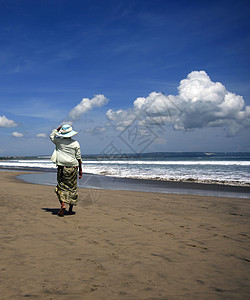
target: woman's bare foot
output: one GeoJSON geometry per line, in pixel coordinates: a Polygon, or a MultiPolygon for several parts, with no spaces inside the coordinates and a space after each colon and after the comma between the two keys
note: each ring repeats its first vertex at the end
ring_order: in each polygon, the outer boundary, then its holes
{"type": "Polygon", "coordinates": [[[62,207],[58,213],[58,216],[64,216],[65,207],[62,207]]]}
{"type": "Polygon", "coordinates": [[[65,205],[65,203],[63,202],[61,202],[61,208],[59,212],[58,211],[58,216],[64,216],[64,212],[66,208],[65,205]]]}

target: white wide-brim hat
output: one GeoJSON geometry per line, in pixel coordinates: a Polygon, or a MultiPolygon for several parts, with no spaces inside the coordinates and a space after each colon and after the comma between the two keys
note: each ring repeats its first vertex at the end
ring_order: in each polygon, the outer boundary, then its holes
{"type": "Polygon", "coordinates": [[[61,128],[57,134],[58,137],[69,138],[77,134],[79,132],[74,131],[70,125],[66,124],[64,124],[61,128]]]}

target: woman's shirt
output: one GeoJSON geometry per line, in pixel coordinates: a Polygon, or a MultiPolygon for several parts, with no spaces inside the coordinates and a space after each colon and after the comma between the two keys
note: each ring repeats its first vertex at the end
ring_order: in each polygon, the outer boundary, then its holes
{"type": "Polygon", "coordinates": [[[71,167],[76,166],[80,165],[79,164],[78,160],[80,159],[81,161],[81,152],[79,143],[71,138],[61,138],[56,136],[57,132],[58,133],[56,129],[55,129],[51,132],[50,137],[51,141],[56,145],[56,164],[58,165],[71,167]]]}

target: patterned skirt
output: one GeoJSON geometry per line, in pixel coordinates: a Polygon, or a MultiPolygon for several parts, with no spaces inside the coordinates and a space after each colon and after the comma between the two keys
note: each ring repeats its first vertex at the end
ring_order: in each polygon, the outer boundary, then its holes
{"type": "Polygon", "coordinates": [[[57,186],[55,190],[56,193],[60,202],[64,202],[68,204],[75,205],[77,205],[77,201],[78,195],[77,186],[78,168],[76,167],[66,167],[58,166],[57,177],[57,182],[58,182],[57,186]]]}

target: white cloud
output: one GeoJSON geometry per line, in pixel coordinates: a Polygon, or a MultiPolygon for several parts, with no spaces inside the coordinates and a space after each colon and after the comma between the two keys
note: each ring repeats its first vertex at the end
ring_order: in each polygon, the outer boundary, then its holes
{"type": "Polygon", "coordinates": [[[243,97],[227,91],[224,85],[219,82],[212,82],[208,75],[203,71],[194,71],[189,74],[186,79],[182,80],[178,87],[179,95],[166,95],[162,93],[153,92],[147,97],[140,97],[135,100],[132,108],[126,111],[122,110],[115,111],[111,109],[107,111],[106,116],[111,122],[115,123],[116,129],[123,129],[131,123],[135,118],[139,119],[140,125],[164,125],[171,124],[175,130],[184,130],[208,127],[226,127],[229,135],[234,135],[243,127],[250,127],[250,107],[245,105],[243,97]]]}
{"type": "Polygon", "coordinates": [[[36,137],[41,138],[47,138],[47,135],[43,133],[40,133],[36,135],[36,137]]]}
{"type": "Polygon", "coordinates": [[[103,106],[107,104],[109,100],[109,99],[104,96],[104,95],[96,95],[91,99],[87,98],[83,98],[81,102],[77,105],[70,111],[69,116],[73,119],[71,120],[75,120],[77,119],[83,114],[94,108],[98,108],[103,106]]]}
{"type": "Polygon", "coordinates": [[[2,115],[4,116],[0,116],[0,127],[14,127],[18,125],[12,120],[6,118],[6,116],[2,115]]]}
{"type": "Polygon", "coordinates": [[[136,118],[136,117],[135,113],[131,110],[125,111],[127,110],[121,110],[115,111],[111,109],[109,109],[106,113],[107,118],[108,118],[111,123],[111,124],[115,124],[116,129],[121,131],[125,129],[125,127],[129,126],[136,118]]]}
{"type": "Polygon", "coordinates": [[[73,125],[73,122],[71,121],[64,121],[62,122],[61,122],[60,126],[61,124],[61,126],[65,124],[67,124],[71,126],[73,125]]]}
{"type": "Polygon", "coordinates": [[[17,138],[20,138],[24,136],[24,134],[22,133],[20,133],[16,131],[12,133],[12,137],[13,136],[17,138]]]}

